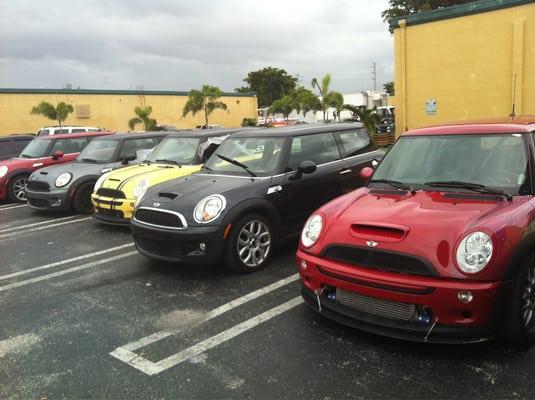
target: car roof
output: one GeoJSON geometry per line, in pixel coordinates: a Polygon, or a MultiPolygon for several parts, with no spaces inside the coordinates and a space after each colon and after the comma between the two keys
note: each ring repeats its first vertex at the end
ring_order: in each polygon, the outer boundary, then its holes
{"type": "MultiPolygon", "coordinates": [[[[149,131],[147,132],[118,132],[112,135],[105,136],[101,139],[108,140],[127,139],[132,137],[137,138],[142,138],[165,137],[170,133],[167,131],[149,131]]],[[[68,134],[70,138],[73,134],[68,134]]]]}
{"type": "Polygon", "coordinates": [[[409,130],[402,135],[404,136],[437,135],[456,134],[492,134],[515,133],[530,133],[535,131],[535,115],[523,115],[517,116],[503,117],[458,121],[444,124],[409,130]]]}
{"type": "Polygon", "coordinates": [[[245,129],[245,130],[236,134],[237,137],[254,137],[258,136],[285,137],[301,136],[306,135],[324,132],[334,132],[355,129],[361,129],[364,125],[361,123],[350,122],[352,123],[330,123],[316,124],[296,125],[287,127],[254,129],[245,129]]]}
{"type": "Polygon", "coordinates": [[[262,130],[259,128],[222,128],[220,129],[201,129],[187,130],[172,132],[168,132],[168,137],[197,137],[204,138],[224,135],[229,134],[233,135],[240,132],[252,130],[262,130]]]}
{"type": "Polygon", "coordinates": [[[43,136],[38,136],[33,139],[38,140],[60,140],[66,138],[70,139],[84,137],[91,137],[100,136],[113,135],[116,133],[112,131],[96,131],[94,132],[85,132],[66,134],[51,135],[43,136]]]}

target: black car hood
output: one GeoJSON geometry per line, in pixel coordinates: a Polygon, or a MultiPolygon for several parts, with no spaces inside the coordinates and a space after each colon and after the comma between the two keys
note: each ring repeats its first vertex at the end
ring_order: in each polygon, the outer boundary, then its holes
{"type": "Polygon", "coordinates": [[[56,178],[63,173],[71,173],[73,176],[69,184],[64,187],[63,189],[69,188],[71,184],[77,180],[84,177],[97,177],[101,175],[101,171],[105,168],[114,168],[121,164],[119,162],[102,164],[83,162],[73,162],[71,163],[61,164],[40,169],[36,171],[31,175],[30,180],[35,181],[40,181],[49,183],[52,188],[56,179],[56,178]]]}
{"type": "Polygon", "coordinates": [[[271,177],[256,178],[240,176],[227,176],[208,174],[194,174],[189,176],[162,183],[149,188],[143,198],[139,203],[137,207],[144,207],[157,208],[178,212],[183,215],[191,226],[202,225],[195,222],[193,218],[193,211],[198,202],[207,196],[218,194],[225,197],[227,204],[221,215],[213,224],[218,225],[229,210],[243,200],[255,198],[264,198],[272,179],[271,177]]]}

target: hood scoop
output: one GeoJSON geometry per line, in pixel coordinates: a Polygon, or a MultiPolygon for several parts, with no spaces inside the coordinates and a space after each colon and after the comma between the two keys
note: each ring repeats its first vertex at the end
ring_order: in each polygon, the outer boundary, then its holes
{"type": "Polygon", "coordinates": [[[43,175],[48,175],[48,172],[44,171],[40,171],[40,174],[43,175]]]}
{"type": "Polygon", "coordinates": [[[159,193],[158,194],[158,199],[164,201],[171,201],[182,195],[180,194],[178,194],[166,192],[161,192],[159,193]]]}
{"type": "Polygon", "coordinates": [[[388,224],[366,223],[358,223],[356,224],[352,224],[350,228],[350,234],[354,237],[369,240],[373,239],[385,242],[395,242],[403,240],[409,231],[409,228],[401,226],[388,224]]]}

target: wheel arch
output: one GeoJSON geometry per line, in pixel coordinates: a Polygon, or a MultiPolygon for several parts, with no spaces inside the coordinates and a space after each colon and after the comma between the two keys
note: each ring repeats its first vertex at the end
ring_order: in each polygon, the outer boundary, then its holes
{"type": "Polygon", "coordinates": [[[503,279],[513,279],[517,274],[519,270],[522,266],[526,259],[530,254],[535,253],[535,232],[531,232],[524,237],[516,248],[511,256],[508,264],[504,272],[503,279]]]}
{"type": "Polygon", "coordinates": [[[262,215],[267,218],[271,225],[273,230],[274,238],[276,241],[282,229],[282,222],[280,216],[273,205],[264,199],[249,199],[241,202],[230,210],[224,218],[222,226],[224,231],[226,231],[227,226],[233,223],[247,214],[252,213],[257,213],[262,215]]]}

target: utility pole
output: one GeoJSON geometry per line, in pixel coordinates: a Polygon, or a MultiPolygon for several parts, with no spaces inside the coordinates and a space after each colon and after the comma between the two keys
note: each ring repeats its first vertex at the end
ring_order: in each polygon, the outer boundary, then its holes
{"type": "Polygon", "coordinates": [[[374,61],[372,64],[372,68],[371,70],[373,82],[373,88],[375,92],[377,89],[377,77],[376,64],[374,61]]]}

